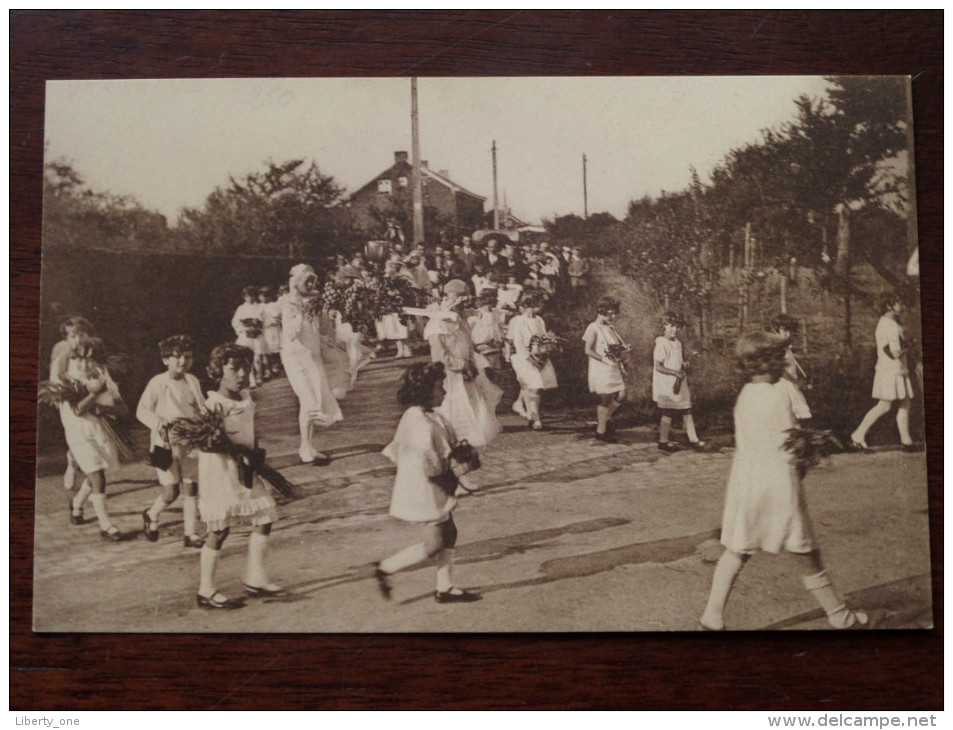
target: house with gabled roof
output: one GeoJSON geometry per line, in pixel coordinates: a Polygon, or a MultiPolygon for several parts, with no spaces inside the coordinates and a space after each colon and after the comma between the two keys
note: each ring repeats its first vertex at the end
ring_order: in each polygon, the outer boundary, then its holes
{"type": "MultiPolygon", "coordinates": [[[[413,169],[406,151],[395,151],[393,165],[382,172],[352,194],[349,200],[352,226],[373,235],[386,236],[388,224],[401,226],[406,237],[411,238],[412,184],[413,169]]],[[[481,227],[486,198],[470,191],[451,180],[447,170],[435,171],[429,168],[427,161],[421,160],[421,169],[423,205],[425,209],[433,208],[440,217],[450,222],[462,231],[471,231],[481,227]]]]}

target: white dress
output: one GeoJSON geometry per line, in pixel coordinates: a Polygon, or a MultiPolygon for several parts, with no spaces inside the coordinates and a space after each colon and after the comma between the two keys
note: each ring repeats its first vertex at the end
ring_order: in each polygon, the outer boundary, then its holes
{"type": "MultiPolygon", "coordinates": [[[[621,369],[618,363],[610,362],[602,362],[588,357],[588,384],[590,392],[598,394],[614,394],[625,390],[625,385],[621,369]]],[[[601,357],[606,358],[607,349],[608,345],[623,344],[622,338],[610,323],[600,318],[588,325],[583,337],[583,341],[587,342],[594,339],[594,350],[601,357]]]]}
{"type": "Polygon", "coordinates": [[[136,417],[144,425],[150,429],[150,446],[171,449],[174,461],[168,470],[156,469],[159,482],[163,485],[177,484],[182,477],[194,478],[196,469],[196,454],[185,444],[170,444],[160,430],[160,426],[168,424],[176,418],[192,418],[198,414],[200,406],[204,401],[198,379],[190,373],[185,373],[183,378],[177,380],[170,377],[168,371],[152,377],[144,390],[137,406],[136,417]]]}
{"type": "Polygon", "coordinates": [[[455,497],[447,494],[429,479],[444,472],[448,465],[448,457],[456,438],[452,427],[443,416],[436,412],[429,412],[420,407],[414,406],[406,410],[400,421],[393,439],[385,448],[382,453],[398,466],[390,505],[390,515],[410,522],[429,523],[444,521],[456,503],[455,497]]]}
{"type": "Polygon", "coordinates": [[[263,336],[259,335],[256,337],[252,337],[247,334],[245,328],[242,324],[242,320],[251,319],[263,320],[262,304],[258,303],[242,303],[236,310],[233,316],[231,324],[236,335],[236,343],[251,349],[255,355],[261,355],[264,351],[263,336]]]}
{"type": "Polygon", "coordinates": [[[547,332],[545,322],[541,317],[536,316],[528,317],[521,314],[516,316],[510,321],[508,331],[509,339],[513,342],[514,352],[511,357],[511,363],[521,387],[532,390],[557,388],[558,383],[555,371],[551,360],[547,360],[544,366],[540,369],[536,367],[529,361],[530,351],[529,347],[531,339],[534,335],[542,335],[547,332]]]}
{"type": "MultiPolygon", "coordinates": [[[[231,525],[246,522],[256,525],[270,524],[276,520],[275,502],[260,478],[256,475],[251,489],[245,487],[240,480],[237,462],[230,456],[218,453],[200,452],[198,459],[199,485],[199,510],[210,531],[219,531],[231,525]]],[[[240,401],[233,401],[212,390],[208,395],[205,405],[209,410],[222,409],[228,438],[234,443],[250,447],[255,447],[254,424],[255,405],[248,391],[242,391],[240,401]]]]}
{"type": "Polygon", "coordinates": [[[280,298],[282,326],[281,359],[286,375],[299,401],[300,409],[299,419],[310,418],[311,422],[321,426],[329,426],[343,418],[324,368],[321,351],[321,337],[318,322],[303,313],[301,300],[293,294],[287,294],[280,298]]]}
{"type": "Polygon", "coordinates": [[[799,420],[807,420],[812,418],[812,414],[798,383],[800,379],[797,362],[792,350],[788,348],[785,354],[785,366],[784,373],[778,383],[778,387],[782,389],[789,398],[794,415],[799,420]]]}
{"type": "Polygon", "coordinates": [[[446,395],[440,407],[435,410],[448,420],[458,437],[477,447],[486,445],[501,432],[501,427],[495,415],[495,410],[503,391],[490,381],[477,366],[477,359],[466,323],[454,313],[451,318],[431,318],[423,334],[431,346],[431,357],[434,362],[443,362],[446,369],[445,389],[446,395]],[[472,379],[465,378],[463,372],[469,362],[469,371],[479,373],[472,379]]]}
{"type": "Polygon", "coordinates": [[[378,340],[404,340],[408,338],[409,334],[407,326],[401,323],[399,313],[391,313],[385,315],[374,323],[378,340]]]}
{"type": "MultiPolygon", "coordinates": [[[[59,405],[61,420],[69,449],[83,473],[87,475],[104,469],[115,468],[118,464],[118,450],[109,430],[100,417],[89,412],[79,415],[70,403],[64,402],[59,405]]],[[[97,396],[95,400],[96,405],[111,406],[120,401],[119,388],[104,369],[98,369],[92,376],[104,378],[107,388],[97,396]]],[[[70,359],[67,368],[67,377],[85,384],[88,379],[82,368],[81,360],[70,359]]]]}
{"type": "Polygon", "coordinates": [[[657,337],[653,357],[653,399],[660,408],[687,410],[691,408],[691,396],[687,381],[683,380],[678,394],[674,394],[674,387],[677,377],[661,373],[656,368],[657,363],[662,362],[663,366],[669,369],[677,371],[681,370],[683,366],[682,344],[678,339],[672,340],[662,336],[657,337]]]}
{"type": "Polygon", "coordinates": [[[900,352],[903,328],[892,316],[884,315],[878,322],[875,332],[877,359],[872,391],[872,398],[891,401],[913,398],[913,389],[905,354],[898,358],[891,357],[885,350],[885,346],[895,353],[900,352]]]}
{"type": "Polygon", "coordinates": [[[729,477],[722,523],[721,540],[727,549],[736,552],[763,550],[775,553],[782,549],[797,553],[806,553],[815,549],[813,530],[806,508],[804,493],[792,456],[782,445],[787,437],[786,430],[795,427],[796,423],[787,394],[775,383],[748,383],[741,390],[734,411],[736,449],[729,477]]]}
{"type": "Polygon", "coordinates": [[[502,313],[492,309],[488,311],[478,310],[476,314],[467,318],[472,342],[476,351],[487,359],[490,367],[496,369],[501,366],[501,356],[504,337],[503,328],[502,313]]]}
{"type": "Polygon", "coordinates": [[[262,303],[263,341],[263,348],[264,354],[278,354],[280,350],[281,328],[280,306],[277,301],[262,303]]]}

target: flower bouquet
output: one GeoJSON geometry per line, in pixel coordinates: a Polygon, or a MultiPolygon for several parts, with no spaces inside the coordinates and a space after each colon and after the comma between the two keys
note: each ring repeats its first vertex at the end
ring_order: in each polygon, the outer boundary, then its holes
{"type": "Polygon", "coordinates": [[[799,477],[803,479],[809,469],[821,463],[822,459],[835,452],[843,450],[843,446],[830,430],[815,430],[796,427],[785,430],[788,435],[783,445],[785,450],[793,455],[799,477]]]}
{"type": "MultiPolygon", "coordinates": [[[[86,385],[79,381],[68,377],[60,381],[44,381],[39,384],[38,391],[38,403],[58,409],[61,403],[68,403],[74,411],[77,405],[90,394],[86,385]]],[[[120,415],[119,411],[113,406],[95,403],[88,412],[99,418],[101,424],[109,437],[115,444],[119,455],[123,461],[131,461],[135,455],[132,440],[123,428],[118,426],[120,415]]]]}
{"type": "Polygon", "coordinates": [[[265,449],[237,444],[230,440],[225,423],[225,415],[222,407],[218,405],[211,409],[197,409],[193,417],[183,417],[175,419],[169,424],[168,431],[170,443],[183,445],[208,453],[217,453],[224,454],[234,459],[238,466],[239,479],[245,488],[251,489],[254,482],[254,475],[258,474],[278,492],[283,496],[290,499],[297,497],[297,491],[294,485],[276,470],[265,462],[265,449]]]}
{"type": "Polygon", "coordinates": [[[263,324],[261,320],[256,318],[247,318],[241,320],[241,323],[244,328],[246,337],[254,339],[262,335],[263,329],[263,324]]]}
{"type": "Polygon", "coordinates": [[[533,335],[530,340],[529,345],[529,354],[530,360],[537,368],[542,369],[545,365],[552,357],[561,352],[563,340],[559,337],[552,333],[547,332],[540,335],[533,335]]]}

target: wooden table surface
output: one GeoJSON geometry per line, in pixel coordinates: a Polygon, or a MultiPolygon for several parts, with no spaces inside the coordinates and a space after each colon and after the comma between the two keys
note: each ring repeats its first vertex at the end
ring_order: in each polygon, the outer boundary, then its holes
{"type": "Polygon", "coordinates": [[[11,401],[10,709],[74,709],[599,709],[938,709],[942,707],[942,224],[943,12],[891,12],[752,11],[712,12],[429,11],[337,12],[10,11],[11,401]],[[936,630],[848,635],[832,632],[714,636],[637,634],[245,636],[33,635],[30,624],[44,89],[46,79],[411,75],[683,75],[688,74],[908,74],[913,77],[917,186],[923,304],[930,503],[936,630]]]}

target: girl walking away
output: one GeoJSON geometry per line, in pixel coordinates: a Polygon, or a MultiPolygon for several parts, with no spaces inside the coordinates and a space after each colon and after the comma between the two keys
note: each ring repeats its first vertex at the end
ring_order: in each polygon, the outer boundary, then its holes
{"type": "Polygon", "coordinates": [[[523,293],[520,303],[520,313],[509,322],[508,336],[512,340],[514,351],[511,357],[511,362],[520,386],[520,393],[512,409],[526,418],[530,429],[538,431],[543,429],[540,414],[542,390],[557,388],[558,383],[555,371],[549,356],[549,346],[553,341],[544,321],[538,314],[543,302],[542,295],[530,289],[523,293]]]}
{"type": "Polygon", "coordinates": [[[905,451],[916,451],[919,447],[914,443],[909,430],[909,419],[913,392],[907,357],[912,345],[906,340],[904,329],[899,320],[904,308],[903,301],[896,293],[885,295],[881,302],[880,310],[881,316],[875,331],[877,358],[872,395],[878,401],[867,413],[860,424],[850,437],[853,449],[864,451],[868,449],[866,434],[878,419],[889,412],[894,402],[898,404],[896,419],[899,435],[905,451]]]}
{"type": "Polygon", "coordinates": [[[124,536],[111,520],[106,503],[106,484],[105,471],[118,465],[117,443],[114,432],[105,419],[110,416],[125,416],[127,409],[116,385],[106,369],[106,351],[100,338],[89,337],[71,349],[65,378],[76,386],[77,393],[76,399],[63,400],[59,407],[68,446],[85,478],[77,493],[70,501],[71,524],[83,524],[82,509],[87,497],[93,505],[99,524],[102,539],[114,542],[123,540],[124,536]]]}
{"type": "Polygon", "coordinates": [[[290,270],[289,293],[280,299],[282,328],[281,357],[286,376],[299,401],[299,426],[300,438],[299,457],[304,464],[327,465],[331,460],[326,454],[314,450],[312,439],[315,426],[327,427],[343,418],[339,405],[333,393],[323,363],[319,320],[311,315],[309,306],[314,295],[317,277],[311,265],[300,263],[290,270]]]}
{"type": "Polygon", "coordinates": [[[771,333],[755,332],[742,337],[737,347],[739,365],[747,380],[738,397],[734,411],[736,449],[729,477],[722,522],[721,541],[726,549],[717,563],[706,609],[700,620],[702,627],[708,630],[723,630],[725,606],[734,582],[747,560],[757,549],[777,554],[782,548],[794,556],[805,587],[822,606],[832,626],[843,629],[864,626],[869,621],[866,613],[850,611],[837,594],[823,565],[815,540],[793,454],[785,449],[786,431],[796,426],[788,395],[776,385],[784,370],[787,341],[771,333]]]}
{"type": "Polygon", "coordinates": [[[250,387],[255,388],[264,381],[264,377],[262,363],[264,354],[263,343],[263,306],[259,301],[259,288],[254,286],[246,286],[243,290],[243,303],[236,309],[231,322],[232,327],[236,335],[236,343],[252,350],[254,354],[254,363],[253,370],[250,374],[250,387]]]}
{"type": "MultiPolygon", "coordinates": [[[[50,365],[50,382],[62,385],[67,375],[71,351],[90,337],[94,335],[93,325],[83,317],[78,315],[71,315],[62,319],[60,324],[61,340],[55,344],[51,352],[50,365]]],[[[67,467],[63,476],[64,489],[73,490],[78,466],[74,457],[71,452],[67,449],[67,467]]]]}
{"type": "Polygon", "coordinates": [[[674,312],[666,312],[660,321],[663,331],[662,336],[657,337],[653,358],[654,365],[653,376],[653,398],[661,412],[659,435],[659,448],[665,452],[678,451],[678,446],[669,439],[672,421],[674,415],[681,415],[686,433],[692,446],[696,448],[703,448],[706,444],[698,438],[691,409],[691,394],[687,383],[685,370],[686,364],[683,359],[682,343],[676,338],[680,320],[674,312]]]}
{"type": "Polygon", "coordinates": [[[391,516],[422,526],[422,540],[375,564],[375,577],[383,597],[389,600],[392,589],[389,578],[393,573],[434,557],[437,565],[435,596],[436,603],[457,603],[478,601],[480,595],[454,587],[452,576],[457,532],[452,513],[456,503],[455,492],[458,483],[452,465],[456,436],[450,422],[434,409],[444,400],[445,367],[441,362],[415,364],[405,372],[397,396],[400,403],[407,408],[400,421],[393,439],[382,453],[397,465],[397,469],[390,509],[391,516]]]}
{"type": "Polygon", "coordinates": [[[203,407],[204,400],[198,379],[188,372],[192,367],[195,344],[190,336],[176,335],[159,342],[160,357],[167,370],[151,379],[142,394],[136,412],[137,419],[150,429],[150,448],[149,463],[155,468],[161,492],[152,505],[143,512],[143,532],[148,541],[157,542],[159,535],[158,529],[160,514],[178,497],[181,488],[183,495],[184,547],[202,548],[204,541],[197,531],[198,509],[196,475],[197,470],[196,457],[186,445],[172,444],[169,437],[169,426],[175,419],[192,417],[198,414],[203,407]]]}
{"type": "MultiPolygon", "coordinates": [[[[281,594],[283,590],[268,579],[264,563],[267,541],[276,518],[275,502],[247,460],[236,452],[218,451],[200,451],[198,459],[199,482],[202,486],[199,506],[208,531],[207,540],[200,555],[200,582],[196,599],[198,607],[209,609],[228,609],[241,607],[242,603],[225,595],[217,589],[215,576],[222,546],[228,536],[231,525],[249,521],[254,527],[249,539],[246,574],[244,580],[245,592],[252,596],[269,596],[281,594]]],[[[219,386],[217,390],[209,392],[205,407],[209,413],[221,419],[223,432],[231,443],[243,448],[243,454],[256,449],[254,425],[255,405],[247,388],[254,355],[250,349],[231,343],[218,345],[211,353],[207,369],[208,377],[219,386]]]]}
{"type": "Polygon", "coordinates": [[[771,322],[772,331],[788,341],[788,346],[785,353],[785,367],[778,386],[787,393],[795,416],[798,422],[811,420],[812,414],[801,389],[804,378],[804,373],[797,361],[790,343],[794,336],[798,333],[799,327],[797,321],[792,317],[786,314],[778,314],[771,322]]]}
{"type": "Polygon", "coordinates": [[[588,358],[588,378],[589,390],[598,397],[595,437],[598,441],[611,442],[616,441],[610,419],[622,403],[625,396],[624,367],[622,358],[629,348],[614,327],[613,322],[620,311],[620,302],[612,297],[605,297],[598,303],[596,319],[587,328],[582,338],[585,345],[585,352],[588,358]]]}

